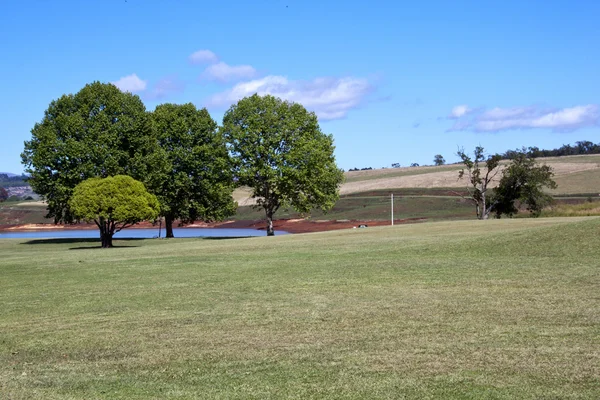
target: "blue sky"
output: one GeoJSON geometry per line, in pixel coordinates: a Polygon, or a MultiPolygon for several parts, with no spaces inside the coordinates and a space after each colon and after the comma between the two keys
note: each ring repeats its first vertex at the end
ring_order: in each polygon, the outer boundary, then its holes
{"type": "Polygon", "coordinates": [[[106,0],[99,2],[55,0],[6,1],[0,15],[1,54],[0,107],[1,130],[0,171],[23,172],[19,156],[34,124],[41,119],[50,101],[66,93],[74,93],[91,81],[113,82],[141,96],[150,111],[159,103],[191,103],[207,108],[219,123],[225,110],[240,97],[254,93],[270,93],[302,104],[319,115],[322,130],[335,136],[337,162],[342,169],[431,163],[435,154],[442,154],[448,162],[456,161],[455,150],[482,145],[491,153],[524,146],[551,148],[581,140],[600,142],[600,30],[598,1],[418,1],[355,1],[269,0],[206,2],[182,0],[106,0]]]}

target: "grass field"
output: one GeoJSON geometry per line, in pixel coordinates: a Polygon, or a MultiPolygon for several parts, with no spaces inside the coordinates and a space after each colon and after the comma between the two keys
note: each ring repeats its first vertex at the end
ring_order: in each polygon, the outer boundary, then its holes
{"type": "Polygon", "coordinates": [[[456,399],[592,399],[600,397],[600,218],[548,218],[536,219],[443,222],[273,237],[227,240],[192,239],[116,241],[119,248],[104,251],[91,242],[0,240],[0,399],[192,399],[284,399],[289,398],[374,399],[431,398],[456,399]]]}
{"type": "MultiPolygon", "coordinates": [[[[474,218],[474,206],[469,202],[455,196],[449,196],[447,192],[443,190],[413,189],[398,189],[391,191],[387,190],[358,193],[342,196],[331,210],[326,213],[315,209],[309,216],[314,220],[343,220],[347,219],[354,220],[389,220],[391,212],[390,207],[390,192],[395,193],[394,208],[394,219],[419,218],[426,218],[432,220],[474,218]]],[[[264,219],[264,211],[255,209],[251,206],[240,206],[233,219],[244,220],[264,219]]],[[[276,213],[277,218],[297,218],[304,216],[294,211],[282,209],[276,213]]]]}

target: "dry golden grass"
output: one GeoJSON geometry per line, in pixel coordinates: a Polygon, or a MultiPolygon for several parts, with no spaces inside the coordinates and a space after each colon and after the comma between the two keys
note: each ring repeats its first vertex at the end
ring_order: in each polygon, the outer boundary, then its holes
{"type": "MultiPolygon", "coordinates": [[[[459,165],[449,165],[438,167],[410,167],[391,169],[346,172],[347,181],[341,187],[341,193],[346,194],[385,189],[408,188],[461,188],[466,186],[466,179],[458,180],[458,170],[463,168],[459,165]]],[[[593,155],[587,156],[557,157],[537,160],[541,163],[546,163],[552,167],[559,187],[553,193],[558,194],[589,193],[600,190],[600,156],[593,155]]],[[[495,187],[500,177],[500,173],[490,186],[495,187]]],[[[509,162],[503,161],[504,166],[509,162]]]]}

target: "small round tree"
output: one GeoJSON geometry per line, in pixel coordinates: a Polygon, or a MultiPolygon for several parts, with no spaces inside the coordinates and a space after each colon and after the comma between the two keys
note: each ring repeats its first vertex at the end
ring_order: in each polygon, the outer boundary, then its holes
{"type": "Polygon", "coordinates": [[[112,247],[113,234],[142,221],[155,219],[159,213],[160,207],[157,198],[148,192],[142,183],[124,175],[118,175],[113,177],[101,178],[91,178],[82,182],[75,187],[69,204],[74,216],[79,220],[94,221],[99,228],[102,248],[108,248],[112,247]]]}
{"type": "Polygon", "coordinates": [[[439,166],[444,165],[446,162],[444,158],[441,154],[438,154],[434,156],[434,165],[439,166]]]}

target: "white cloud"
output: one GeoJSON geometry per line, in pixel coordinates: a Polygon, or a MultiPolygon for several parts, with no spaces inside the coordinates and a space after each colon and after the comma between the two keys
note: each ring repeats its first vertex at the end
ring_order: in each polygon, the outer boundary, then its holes
{"type": "Polygon", "coordinates": [[[111,82],[116,86],[123,92],[129,92],[133,93],[145,90],[147,86],[147,81],[141,80],[135,73],[121,78],[117,81],[111,82]]]}
{"type": "Polygon", "coordinates": [[[587,127],[600,126],[600,106],[593,104],[589,104],[560,109],[544,109],[537,107],[530,107],[496,108],[481,111],[469,116],[456,117],[457,120],[449,131],[461,131],[470,130],[478,132],[495,132],[507,130],[526,129],[550,129],[554,131],[572,131],[587,127]]]}
{"type": "Polygon", "coordinates": [[[453,107],[453,108],[449,117],[450,119],[454,119],[459,118],[463,116],[472,111],[467,105],[460,105],[453,107]]]}
{"type": "Polygon", "coordinates": [[[219,62],[208,67],[203,71],[202,78],[210,80],[214,80],[224,82],[229,82],[237,80],[253,78],[256,74],[256,70],[250,65],[245,65],[231,66],[223,62],[219,62]]]}
{"type": "Polygon", "coordinates": [[[229,90],[216,94],[209,99],[209,104],[217,106],[228,106],[242,98],[255,94],[264,95],[269,94],[287,100],[299,103],[317,114],[319,118],[326,120],[339,119],[345,117],[349,110],[358,107],[372,88],[368,81],[364,79],[350,77],[342,78],[317,78],[311,81],[289,80],[285,77],[271,75],[263,78],[240,83],[229,90]]]}
{"type": "Polygon", "coordinates": [[[218,58],[215,53],[209,50],[199,50],[189,55],[189,62],[193,64],[210,64],[218,62],[218,58]]]}
{"type": "Polygon", "coordinates": [[[483,119],[490,120],[498,120],[516,118],[520,118],[528,116],[535,114],[535,107],[524,107],[502,108],[496,107],[492,109],[487,111],[482,114],[483,119]]]}

